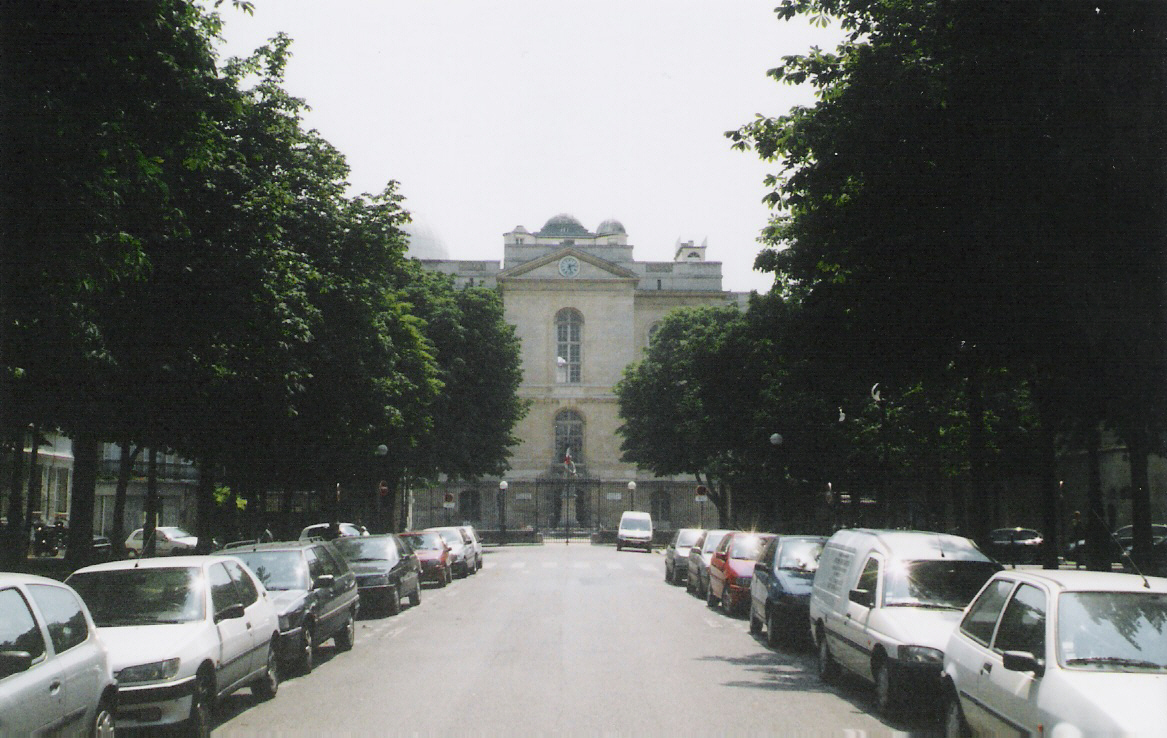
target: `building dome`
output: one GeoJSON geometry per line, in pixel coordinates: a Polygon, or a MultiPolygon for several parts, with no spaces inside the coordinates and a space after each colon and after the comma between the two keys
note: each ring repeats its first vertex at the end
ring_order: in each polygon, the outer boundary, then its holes
{"type": "Polygon", "coordinates": [[[408,242],[407,256],[420,259],[445,260],[450,258],[449,250],[440,235],[430,226],[414,214],[412,221],[403,225],[402,229],[406,234],[408,242]]]}
{"type": "Polygon", "coordinates": [[[597,230],[597,235],[626,235],[626,231],[622,223],[615,219],[607,219],[600,224],[597,230]]]}
{"type": "Polygon", "coordinates": [[[586,237],[592,236],[577,219],[567,213],[562,213],[549,219],[538,233],[539,237],[565,238],[586,237]]]}

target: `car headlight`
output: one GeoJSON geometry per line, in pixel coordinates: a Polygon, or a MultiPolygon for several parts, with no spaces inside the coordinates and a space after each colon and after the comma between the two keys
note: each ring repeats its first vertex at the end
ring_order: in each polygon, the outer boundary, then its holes
{"type": "Polygon", "coordinates": [[[166,660],[123,668],[115,674],[115,678],[121,684],[161,681],[172,679],[178,672],[180,661],[179,657],[166,660]]]}
{"type": "Polygon", "coordinates": [[[943,652],[937,649],[923,646],[904,646],[899,649],[900,660],[908,663],[927,664],[939,664],[943,662],[943,652]]]}

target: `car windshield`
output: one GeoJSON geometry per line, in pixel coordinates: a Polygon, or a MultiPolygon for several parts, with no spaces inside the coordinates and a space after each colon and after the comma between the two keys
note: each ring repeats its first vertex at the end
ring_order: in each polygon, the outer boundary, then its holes
{"type": "Polygon", "coordinates": [[[949,609],[963,609],[977,593],[992,574],[1001,568],[993,562],[946,559],[936,560],[890,561],[884,587],[884,606],[899,606],[933,607],[949,609]]]}
{"type": "Polygon", "coordinates": [[[415,534],[404,534],[401,537],[412,551],[440,551],[445,547],[441,537],[436,533],[419,533],[415,534]]]}
{"type": "Polygon", "coordinates": [[[68,578],[67,583],[78,591],[88,607],[98,627],[109,627],[182,623],[201,620],[204,616],[204,585],[200,569],[196,567],[123,569],[77,573],[68,578]]]}
{"type": "Polygon", "coordinates": [[[697,540],[700,536],[701,531],[697,530],[685,530],[680,532],[676,543],[675,548],[679,549],[691,547],[697,540]]]}
{"type": "Polygon", "coordinates": [[[639,518],[631,518],[626,520],[622,523],[621,527],[628,530],[641,531],[646,531],[650,530],[649,521],[639,518]]]}
{"type": "Polygon", "coordinates": [[[194,535],[178,527],[161,527],[157,530],[163,531],[169,538],[193,538],[194,535]]]}
{"type": "Polygon", "coordinates": [[[760,551],[761,546],[766,539],[756,535],[735,535],[730,543],[729,557],[735,559],[745,559],[756,560],[760,551]]]}
{"type": "Polygon", "coordinates": [[[727,534],[726,532],[714,533],[710,532],[707,536],[702,549],[702,553],[705,554],[712,553],[717,547],[720,542],[727,534]]]}
{"type": "Polygon", "coordinates": [[[448,545],[452,547],[463,545],[463,541],[459,532],[455,530],[443,530],[438,532],[448,545]]]}
{"type": "Polygon", "coordinates": [[[288,550],[286,551],[259,551],[233,554],[243,561],[256,575],[269,590],[308,590],[308,572],[300,550],[288,550]]]}
{"type": "Polygon", "coordinates": [[[333,544],[345,559],[352,562],[363,561],[381,561],[393,558],[390,554],[391,549],[396,550],[391,538],[370,538],[353,537],[336,539],[333,544]]]}
{"type": "Polygon", "coordinates": [[[778,568],[782,570],[805,572],[816,572],[823,546],[823,542],[810,540],[783,541],[778,564],[778,568]]]}
{"type": "Polygon", "coordinates": [[[1167,594],[1155,592],[1065,592],[1059,596],[1057,641],[1059,646],[1059,659],[1064,667],[1112,671],[1167,670],[1167,594]]]}

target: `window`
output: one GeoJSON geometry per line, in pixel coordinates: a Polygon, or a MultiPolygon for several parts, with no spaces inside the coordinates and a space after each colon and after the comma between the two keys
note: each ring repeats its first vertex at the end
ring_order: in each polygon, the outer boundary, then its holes
{"type": "Polygon", "coordinates": [[[557,351],[557,383],[565,383],[576,384],[581,382],[581,368],[582,356],[581,351],[583,318],[579,311],[571,308],[566,308],[557,312],[556,319],[557,351]]]}
{"type": "Polygon", "coordinates": [[[1014,583],[1010,580],[998,579],[988,586],[977,600],[971,606],[960,627],[962,632],[983,645],[987,646],[991,640],[998,617],[1010,591],[1014,583]]]}
{"type": "Polygon", "coordinates": [[[49,633],[55,652],[59,654],[85,642],[89,634],[88,627],[81,603],[72,592],[64,588],[45,585],[29,585],[29,591],[45,618],[49,633]]]}
{"type": "Polygon", "coordinates": [[[651,493],[650,502],[651,514],[654,520],[665,522],[671,521],[671,497],[665,490],[656,490],[651,493]]]}
{"type": "Polygon", "coordinates": [[[555,463],[562,464],[567,454],[567,450],[570,449],[573,463],[579,464],[583,462],[584,456],[583,444],[584,424],[582,417],[576,412],[571,410],[562,410],[555,417],[555,448],[556,456],[555,463]]]}
{"type": "Polygon", "coordinates": [[[258,600],[258,591],[250,576],[244,571],[240,565],[234,562],[227,562],[228,569],[236,583],[242,604],[246,607],[250,606],[258,600]]]}
{"type": "Polygon", "coordinates": [[[209,575],[211,590],[213,610],[216,615],[232,605],[242,604],[235,584],[223,563],[217,563],[209,568],[209,575]]]}
{"type": "Polygon", "coordinates": [[[856,588],[860,590],[866,590],[868,594],[868,603],[875,603],[876,597],[879,579],[879,561],[874,558],[869,558],[859,578],[856,588]]]}
{"type": "Polygon", "coordinates": [[[647,339],[646,346],[650,346],[652,345],[656,335],[660,328],[660,323],[658,322],[650,326],[647,333],[647,339]]]}
{"type": "Polygon", "coordinates": [[[459,496],[459,510],[464,520],[481,520],[481,499],[478,491],[473,489],[464,491],[459,496]]]}
{"type": "Polygon", "coordinates": [[[993,648],[998,651],[1025,651],[1033,654],[1039,659],[1043,659],[1045,654],[1045,626],[1046,598],[1044,593],[1036,587],[1024,584],[1019,586],[1003,613],[993,648]]]}
{"type": "Polygon", "coordinates": [[[35,621],[28,605],[19,591],[15,589],[0,590],[0,651],[27,651],[35,659],[45,654],[45,647],[41,631],[35,621]]]}

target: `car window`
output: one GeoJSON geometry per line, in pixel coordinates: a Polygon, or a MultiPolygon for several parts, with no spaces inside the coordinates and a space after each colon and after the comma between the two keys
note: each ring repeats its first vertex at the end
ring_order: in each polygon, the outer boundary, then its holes
{"type": "Polygon", "coordinates": [[[867,560],[861,573],[856,586],[857,589],[866,590],[870,595],[873,602],[876,595],[879,580],[880,562],[873,557],[867,560]]]}
{"type": "Polygon", "coordinates": [[[322,562],[326,573],[338,578],[344,574],[349,568],[342,558],[336,555],[330,546],[314,547],[315,552],[322,562]]]}
{"type": "Polygon", "coordinates": [[[399,558],[407,558],[411,552],[400,538],[394,537],[394,539],[399,558]]]}
{"type": "Polygon", "coordinates": [[[141,541],[143,537],[143,531],[139,529],[133,532],[131,536],[131,540],[136,541],[141,541]]]}
{"type": "Polygon", "coordinates": [[[233,605],[242,603],[237,589],[234,582],[223,563],[216,563],[209,568],[209,573],[213,610],[216,614],[233,605]]]}
{"type": "Polygon", "coordinates": [[[1167,594],[1151,591],[1129,592],[1096,591],[1092,592],[1064,592],[1059,597],[1057,638],[1060,648],[1060,657],[1064,665],[1076,668],[1111,671],[1161,671],[1167,668],[1167,594]]]}
{"type": "Polygon", "coordinates": [[[44,617],[55,652],[59,654],[85,642],[88,638],[89,631],[82,604],[74,593],[64,588],[48,585],[33,585],[27,588],[44,617]]]}
{"type": "Polygon", "coordinates": [[[191,622],[204,618],[204,591],[199,569],[192,567],[171,568],[142,568],[84,572],[71,575],[65,582],[80,594],[98,627],[191,622]]]}
{"type": "Polygon", "coordinates": [[[703,550],[703,548],[707,535],[703,533],[694,541],[693,546],[699,550],[703,550]]]}
{"type": "Polygon", "coordinates": [[[15,588],[0,590],[0,651],[24,651],[30,653],[34,659],[42,656],[45,652],[45,646],[42,634],[23,595],[15,588]]]}
{"type": "Polygon", "coordinates": [[[258,591],[252,579],[243,569],[239,564],[233,561],[227,561],[226,565],[237,586],[242,604],[246,607],[250,606],[258,600],[258,591]]]}
{"type": "Polygon", "coordinates": [[[761,551],[758,557],[758,564],[766,569],[772,568],[774,560],[775,554],[778,548],[778,538],[773,538],[768,541],[761,551]]]}
{"type": "Polygon", "coordinates": [[[1017,589],[1003,612],[993,648],[998,651],[1024,651],[1032,653],[1039,658],[1043,658],[1045,653],[1045,630],[1046,596],[1042,589],[1023,583],[1017,589]]]}
{"type": "Polygon", "coordinates": [[[971,605],[960,626],[961,631],[969,637],[985,646],[989,644],[1000,613],[1014,584],[1013,580],[1003,579],[997,579],[985,588],[981,594],[971,605]]]}
{"type": "Polygon", "coordinates": [[[781,570],[800,572],[808,574],[817,571],[824,544],[822,540],[793,539],[781,543],[781,551],[778,557],[777,568],[781,570]]]}
{"type": "Polygon", "coordinates": [[[268,590],[305,590],[309,588],[307,568],[300,551],[286,551],[252,551],[235,554],[252,570],[268,590]]]}
{"type": "Polygon", "coordinates": [[[715,553],[724,553],[728,550],[730,543],[734,536],[730,535],[724,535],[718,542],[715,549],[715,553]]]}
{"type": "Polygon", "coordinates": [[[688,549],[700,539],[700,531],[692,529],[685,529],[678,532],[676,544],[676,548],[681,549],[688,549]]]}

